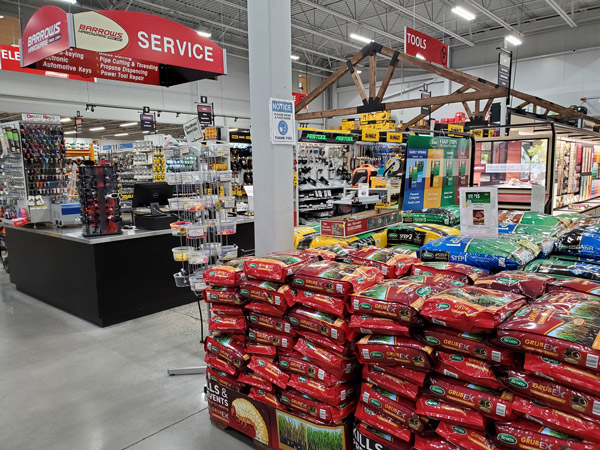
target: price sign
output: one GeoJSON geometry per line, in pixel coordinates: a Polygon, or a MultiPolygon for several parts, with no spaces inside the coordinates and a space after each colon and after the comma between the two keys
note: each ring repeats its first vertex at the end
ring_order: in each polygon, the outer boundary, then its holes
{"type": "Polygon", "coordinates": [[[469,236],[488,237],[498,237],[498,210],[497,187],[481,187],[477,188],[459,188],[460,208],[460,221],[461,235],[469,236]]]}

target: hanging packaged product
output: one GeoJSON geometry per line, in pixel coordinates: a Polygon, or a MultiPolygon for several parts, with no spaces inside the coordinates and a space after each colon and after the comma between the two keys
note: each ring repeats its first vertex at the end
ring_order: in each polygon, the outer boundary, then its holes
{"type": "Polygon", "coordinates": [[[356,292],[383,281],[383,276],[380,271],[372,267],[350,265],[332,261],[320,261],[303,266],[293,277],[293,285],[298,288],[305,289],[332,295],[344,296],[356,292]]]}
{"type": "Polygon", "coordinates": [[[423,262],[425,263],[413,265],[411,273],[414,276],[425,276],[430,277],[439,275],[448,278],[450,278],[465,284],[474,283],[478,278],[489,275],[486,270],[464,264],[448,262],[423,262]]]}
{"type": "Polygon", "coordinates": [[[503,385],[497,378],[490,363],[474,358],[456,353],[448,353],[437,350],[434,371],[448,377],[496,390],[501,389],[503,385]]]}
{"type": "Polygon", "coordinates": [[[362,364],[369,364],[388,365],[399,364],[413,369],[427,372],[432,369],[431,356],[433,353],[433,348],[423,344],[416,340],[397,336],[367,335],[357,342],[356,346],[356,350],[359,360],[362,364]]]}
{"type": "Polygon", "coordinates": [[[580,439],[552,429],[529,420],[522,419],[508,423],[495,423],[495,433],[492,433],[494,441],[503,448],[512,448],[526,450],[538,449],[541,450],[560,449],[577,450],[592,450],[597,447],[595,444],[582,442],[580,439]]]}
{"type": "Polygon", "coordinates": [[[438,238],[450,235],[457,235],[461,233],[458,229],[449,227],[443,225],[429,224],[414,224],[405,223],[392,226],[387,229],[387,240],[388,246],[402,244],[408,244],[420,247],[429,242],[438,238]]]}
{"type": "Polygon", "coordinates": [[[287,276],[292,275],[309,262],[317,260],[317,257],[301,251],[289,251],[285,252],[277,252],[266,255],[262,257],[250,257],[244,261],[244,272],[248,276],[262,280],[284,283],[287,276]]]}
{"type": "Polygon", "coordinates": [[[446,402],[423,395],[416,400],[416,413],[421,416],[425,416],[455,425],[464,426],[481,431],[485,430],[489,420],[476,411],[459,406],[458,407],[446,402]]]}
{"type": "Polygon", "coordinates": [[[521,271],[504,271],[497,274],[481,278],[475,282],[475,286],[483,288],[508,292],[523,295],[529,299],[535,299],[539,297],[546,291],[547,283],[553,281],[554,277],[538,274],[529,273],[521,271]]]}
{"type": "Polygon", "coordinates": [[[397,251],[393,248],[385,248],[385,249],[369,246],[357,250],[344,258],[344,262],[361,266],[371,266],[377,268],[387,278],[397,278],[402,276],[409,272],[413,264],[417,264],[421,261],[414,257],[409,256],[397,251]]]}
{"type": "Polygon", "coordinates": [[[444,207],[415,210],[402,211],[402,222],[405,223],[432,224],[436,224],[450,226],[457,225],[460,221],[460,209],[458,205],[449,205],[444,207]]]}

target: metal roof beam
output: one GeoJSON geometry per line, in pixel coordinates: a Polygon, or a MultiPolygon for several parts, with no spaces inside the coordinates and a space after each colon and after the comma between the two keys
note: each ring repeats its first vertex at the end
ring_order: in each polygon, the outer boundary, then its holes
{"type": "Polygon", "coordinates": [[[578,27],[577,26],[577,25],[565,11],[558,4],[555,0],[546,0],[546,3],[551,6],[562,19],[572,28],[578,27]]]}
{"type": "Polygon", "coordinates": [[[473,0],[463,0],[467,3],[472,6],[480,12],[488,17],[506,29],[518,36],[523,38],[523,34],[515,28],[480,4],[473,0]]]}
{"type": "Polygon", "coordinates": [[[327,39],[353,48],[359,50],[363,47],[351,43],[342,39],[336,38],[338,37],[328,35],[314,30],[312,30],[303,26],[292,23],[292,28],[293,28],[327,39]]]}

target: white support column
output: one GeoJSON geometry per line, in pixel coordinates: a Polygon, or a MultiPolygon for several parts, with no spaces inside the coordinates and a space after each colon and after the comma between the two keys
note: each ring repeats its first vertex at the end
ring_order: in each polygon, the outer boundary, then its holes
{"type": "Polygon", "coordinates": [[[290,0],[248,0],[248,23],[251,124],[253,155],[254,201],[255,211],[255,244],[256,254],[260,256],[273,251],[293,249],[293,147],[289,145],[271,144],[270,137],[269,98],[292,99],[291,40],[291,9],[290,0]]]}

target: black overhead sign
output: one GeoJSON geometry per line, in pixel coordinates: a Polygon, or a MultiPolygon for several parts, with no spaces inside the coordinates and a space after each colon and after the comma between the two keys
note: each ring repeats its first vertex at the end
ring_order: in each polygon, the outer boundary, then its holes
{"type": "Polygon", "coordinates": [[[511,80],[512,58],[512,52],[502,48],[500,50],[498,64],[498,85],[502,87],[510,88],[511,80]]]}
{"type": "Polygon", "coordinates": [[[213,123],[212,106],[210,105],[197,105],[197,111],[199,123],[202,125],[209,125],[213,123]]]}
{"type": "Polygon", "coordinates": [[[229,136],[231,144],[232,143],[246,143],[250,144],[251,142],[251,136],[250,131],[246,130],[239,130],[234,132],[232,131],[229,132],[229,136]]]}
{"type": "Polygon", "coordinates": [[[144,131],[149,131],[153,132],[156,130],[155,125],[155,119],[153,114],[141,114],[140,117],[140,122],[141,130],[144,131]]]}

